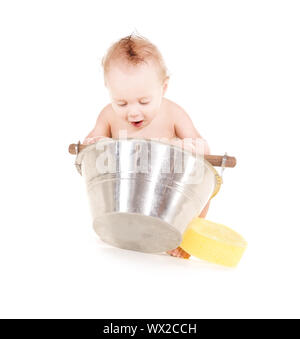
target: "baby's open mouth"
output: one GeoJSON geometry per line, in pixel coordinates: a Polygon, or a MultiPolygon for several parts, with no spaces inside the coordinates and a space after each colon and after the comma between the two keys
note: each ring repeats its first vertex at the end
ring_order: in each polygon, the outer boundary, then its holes
{"type": "Polygon", "coordinates": [[[144,120],[139,120],[141,121],[132,121],[131,124],[136,127],[140,127],[142,124],[144,120]]]}

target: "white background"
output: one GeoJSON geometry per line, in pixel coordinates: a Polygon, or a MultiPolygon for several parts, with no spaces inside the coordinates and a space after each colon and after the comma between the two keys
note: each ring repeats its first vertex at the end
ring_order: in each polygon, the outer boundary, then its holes
{"type": "Polygon", "coordinates": [[[82,317],[105,318],[140,317],[144,318],[279,317],[299,317],[299,258],[300,229],[299,214],[299,139],[298,135],[300,107],[300,9],[298,1],[175,1],[1,1],[0,10],[1,55],[0,60],[1,211],[0,216],[0,317],[77,318],[82,317]],[[161,50],[172,76],[166,97],[178,103],[188,112],[201,135],[208,141],[213,155],[227,153],[237,158],[237,168],[224,170],[224,186],[212,202],[207,219],[227,225],[242,234],[250,244],[237,269],[227,269],[195,259],[189,260],[178,259],[165,255],[151,255],[105,246],[94,232],[84,183],[73,165],[75,159],[67,151],[69,144],[83,139],[92,128],[100,111],[110,100],[104,86],[100,61],[110,44],[136,30],[149,39],[161,50]]]}

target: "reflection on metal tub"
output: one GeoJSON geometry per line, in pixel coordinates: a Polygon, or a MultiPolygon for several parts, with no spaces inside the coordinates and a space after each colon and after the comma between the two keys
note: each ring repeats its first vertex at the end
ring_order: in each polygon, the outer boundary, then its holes
{"type": "Polygon", "coordinates": [[[218,186],[216,171],[212,165],[202,158],[195,155],[178,147],[157,141],[142,139],[103,139],[94,144],[88,146],[77,154],[76,165],[85,178],[86,184],[93,220],[93,227],[102,240],[114,246],[126,249],[151,253],[162,252],[173,249],[180,245],[184,231],[191,220],[200,214],[202,210],[218,186]]]}

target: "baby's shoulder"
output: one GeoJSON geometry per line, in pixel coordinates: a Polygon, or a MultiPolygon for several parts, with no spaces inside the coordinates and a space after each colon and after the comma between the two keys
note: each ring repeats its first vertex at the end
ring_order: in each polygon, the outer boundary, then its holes
{"type": "Polygon", "coordinates": [[[108,103],[100,112],[98,118],[98,120],[105,121],[109,123],[111,123],[112,119],[113,119],[114,111],[111,104],[112,103],[108,103]]]}
{"type": "Polygon", "coordinates": [[[101,114],[106,117],[108,118],[114,111],[113,110],[111,103],[108,104],[104,107],[100,113],[101,114]]]}
{"type": "Polygon", "coordinates": [[[171,99],[164,98],[165,108],[166,108],[166,112],[174,118],[187,114],[183,108],[179,105],[173,101],[169,100],[171,99]]]}

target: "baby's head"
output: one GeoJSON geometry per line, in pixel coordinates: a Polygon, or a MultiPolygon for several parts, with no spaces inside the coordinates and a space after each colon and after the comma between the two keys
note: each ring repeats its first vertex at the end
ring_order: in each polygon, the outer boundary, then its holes
{"type": "Polygon", "coordinates": [[[135,35],[131,35],[120,40],[112,45],[103,59],[102,63],[104,70],[104,77],[105,85],[108,89],[112,103],[112,107],[118,115],[136,127],[143,127],[149,124],[159,111],[163,97],[166,91],[169,77],[167,74],[167,70],[162,57],[157,47],[145,38],[135,35]]]}

